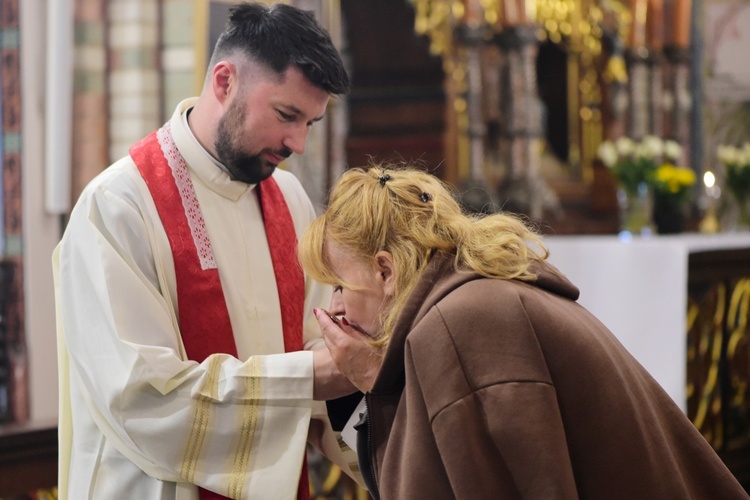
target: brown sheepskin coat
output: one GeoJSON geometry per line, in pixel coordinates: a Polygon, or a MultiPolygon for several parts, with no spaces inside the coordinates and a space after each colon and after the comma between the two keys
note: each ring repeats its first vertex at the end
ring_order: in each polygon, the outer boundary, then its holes
{"type": "Polygon", "coordinates": [[[436,254],[402,313],[373,389],[367,396],[367,422],[359,426],[358,450],[364,475],[372,464],[374,497],[386,500],[441,499],[659,499],[723,499],[748,498],[744,490],[678,406],[600,321],[577,303],[578,289],[549,265],[540,266],[538,281],[495,280],[453,271],[453,255],[436,254]]]}

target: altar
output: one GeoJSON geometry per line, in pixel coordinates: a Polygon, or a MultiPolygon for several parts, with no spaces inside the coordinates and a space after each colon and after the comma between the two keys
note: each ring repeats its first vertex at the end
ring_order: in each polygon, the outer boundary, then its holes
{"type": "Polygon", "coordinates": [[[596,315],[655,378],[683,410],[687,412],[687,368],[688,290],[690,259],[706,253],[746,249],[750,252],[750,233],[709,235],[686,234],[624,240],[616,236],[560,236],[546,237],[545,242],[550,252],[549,261],[565,274],[581,289],[579,303],[596,315]]]}

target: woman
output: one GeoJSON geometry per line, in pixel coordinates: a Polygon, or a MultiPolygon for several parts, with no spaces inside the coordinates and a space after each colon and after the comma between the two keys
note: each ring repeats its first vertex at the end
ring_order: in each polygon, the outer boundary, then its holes
{"type": "Polygon", "coordinates": [[[365,394],[367,411],[358,428],[357,449],[362,470],[374,499],[447,498],[561,498],[622,499],[748,498],[740,485],[675,403],[597,319],[575,302],[579,290],[545,261],[547,255],[540,238],[520,221],[502,213],[483,217],[464,214],[448,189],[436,178],[417,169],[380,167],[346,171],[332,191],[326,212],[313,223],[300,241],[300,258],[304,269],[316,279],[336,286],[330,312],[341,319],[337,323],[322,311],[315,312],[338,368],[365,394]]]}

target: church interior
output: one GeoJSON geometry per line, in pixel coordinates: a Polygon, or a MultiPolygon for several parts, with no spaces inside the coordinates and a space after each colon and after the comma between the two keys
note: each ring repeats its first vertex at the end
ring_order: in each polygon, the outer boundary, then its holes
{"type": "MultiPolygon", "coordinates": [[[[327,189],[344,169],[382,162],[418,164],[450,184],[467,212],[513,211],[532,223],[547,241],[552,262],[582,288],[581,303],[601,318],[674,398],[744,486],[750,492],[750,72],[744,58],[750,49],[750,2],[728,0],[284,0],[313,13],[329,31],[350,70],[351,92],[332,100],[324,120],[310,131],[304,156],[290,158],[283,167],[296,174],[319,210],[325,206],[327,189]]],[[[130,145],[166,121],[179,100],[199,93],[212,47],[233,1],[219,0],[0,0],[0,159],[0,499],[54,498],[57,473],[55,310],[50,259],[74,202],[87,182],[127,151],[130,145]]],[[[366,498],[366,494],[327,465],[311,460],[313,498],[366,498]]]]}

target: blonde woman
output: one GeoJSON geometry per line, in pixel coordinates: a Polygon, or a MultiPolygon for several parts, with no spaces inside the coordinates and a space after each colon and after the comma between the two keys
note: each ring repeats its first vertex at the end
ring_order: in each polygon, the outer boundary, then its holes
{"type": "Polygon", "coordinates": [[[519,220],[506,214],[479,216],[464,214],[449,189],[433,176],[418,169],[381,166],[347,171],[333,189],[326,212],[314,221],[300,241],[299,257],[305,270],[316,279],[336,287],[329,312],[315,310],[327,344],[340,370],[365,394],[366,408],[358,425],[357,448],[361,469],[374,499],[457,498],[469,499],[546,498],[634,499],[749,498],[706,441],[658,384],[595,317],[577,303],[578,289],[546,262],[541,238],[519,220]]]}

